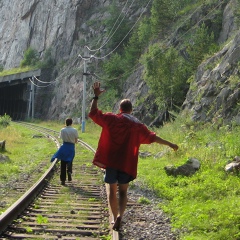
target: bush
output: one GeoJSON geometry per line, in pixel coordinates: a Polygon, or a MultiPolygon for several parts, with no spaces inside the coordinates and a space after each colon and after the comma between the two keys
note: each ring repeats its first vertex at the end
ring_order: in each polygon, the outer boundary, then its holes
{"type": "Polygon", "coordinates": [[[11,121],[11,117],[10,116],[5,114],[4,116],[0,116],[0,126],[1,126],[5,127],[9,125],[11,121]]]}
{"type": "Polygon", "coordinates": [[[38,64],[39,62],[39,53],[34,49],[30,47],[30,48],[27,49],[24,54],[24,59],[21,61],[20,65],[21,67],[30,66],[34,66],[38,64]]]}

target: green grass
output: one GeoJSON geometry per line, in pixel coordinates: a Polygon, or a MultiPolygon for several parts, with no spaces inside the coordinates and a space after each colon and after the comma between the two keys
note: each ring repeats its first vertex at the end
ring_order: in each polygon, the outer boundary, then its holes
{"type": "Polygon", "coordinates": [[[37,165],[43,162],[43,161],[47,163],[50,162],[50,158],[56,149],[55,143],[46,138],[33,138],[33,135],[37,134],[35,131],[29,130],[21,126],[10,123],[9,126],[0,128],[0,140],[6,140],[6,147],[5,151],[0,153],[8,157],[9,159],[3,162],[0,162],[0,181],[3,182],[8,181],[12,178],[22,173],[30,173],[35,169],[37,165]]]}
{"type": "Polygon", "coordinates": [[[146,204],[146,205],[151,203],[152,202],[148,199],[144,197],[140,197],[138,200],[138,203],[142,204],[146,204]]]}
{"type": "MultiPolygon", "coordinates": [[[[135,181],[140,182],[142,187],[150,188],[163,200],[158,207],[161,208],[170,216],[173,229],[181,231],[180,240],[235,240],[240,239],[240,203],[239,199],[240,195],[240,180],[238,175],[224,172],[224,166],[236,155],[240,156],[240,126],[226,126],[218,128],[213,125],[189,122],[183,118],[180,118],[173,123],[167,124],[162,128],[154,130],[161,137],[179,145],[179,149],[176,153],[166,146],[155,144],[141,146],[140,151],[150,152],[153,156],[145,158],[140,158],[138,168],[138,177],[135,181]],[[179,166],[186,162],[189,157],[197,158],[201,163],[201,169],[191,177],[175,177],[169,176],[164,172],[164,167],[168,165],[179,166]],[[154,157],[159,152],[164,153],[162,157],[154,157]]],[[[6,169],[8,175],[1,171],[0,179],[2,180],[2,175],[6,176],[16,174],[25,167],[33,166],[38,162],[31,162],[31,155],[38,157],[37,152],[41,152],[47,159],[54,153],[55,149],[52,143],[41,143],[46,145],[37,144],[39,139],[33,140],[31,131],[22,131],[21,127],[15,127],[11,125],[9,127],[0,129],[0,139],[7,139],[7,150],[6,154],[11,158],[11,162],[6,169]]],[[[81,133],[81,127],[77,124],[72,125],[79,130],[79,137],[93,147],[96,148],[101,128],[87,120],[85,133],[81,133]]],[[[84,149],[81,145],[76,145],[76,152],[81,158],[84,163],[90,165],[93,154],[89,151],[84,149]]],[[[64,122],[37,122],[39,124],[59,131],[64,126],[64,122]]],[[[6,164],[0,164],[1,167],[6,164]]]]}
{"type": "MultiPolygon", "coordinates": [[[[225,165],[236,155],[240,155],[240,142],[239,140],[240,130],[239,126],[232,127],[226,126],[218,128],[213,125],[189,122],[183,118],[180,118],[172,124],[167,124],[162,128],[158,129],[154,129],[158,135],[179,145],[179,149],[176,153],[166,146],[155,144],[141,146],[140,151],[146,151],[152,153],[152,157],[139,159],[138,174],[138,179],[135,181],[140,181],[143,187],[151,188],[163,201],[158,207],[163,209],[171,218],[171,222],[173,229],[181,229],[181,240],[210,240],[240,239],[240,215],[239,211],[240,207],[239,199],[240,193],[239,187],[240,181],[239,176],[233,174],[229,174],[224,171],[225,165]],[[179,166],[186,162],[189,157],[197,158],[201,163],[201,168],[197,173],[190,177],[176,177],[168,176],[164,170],[164,166],[171,165],[179,166]],[[153,157],[160,152],[164,152],[163,158],[158,158],[153,157]]],[[[86,133],[82,133],[79,127],[79,134],[80,138],[96,148],[101,128],[90,121],[86,121],[86,133]]],[[[84,158],[89,159],[89,150],[81,151],[84,158]]]]}
{"type": "Polygon", "coordinates": [[[173,228],[182,230],[181,239],[187,240],[206,239],[216,240],[235,239],[240,239],[240,201],[239,203],[240,192],[239,188],[240,180],[238,175],[224,172],[224,167],[233,157],[240,154],[240,143],[239,139],[240,133],[240,126],[232,128],[226,126],[219,129],[212,126],[191,123],[192,125],[186,124],[182,119],[172,124],[165,125],[162,129],[156,131],[163,138],[167,139],[179,145],[179,150],[174,152],[166,147],[160,146],[156,144],[141,147],[141,151],[147,151],[155,154],[162,151],[166,151],[165,155],[161,158],[150,157],[146,159],[139,159],[138,177],[144,186],[152,188],[156,194],[164,200],[160,207],[171,216],[171,220],[173,228]],[[180,176],[176,177],[168,176],[164,170],[164,166],[171,165],[179,166],[186,162],[189,157],[197,158],[201,163],[201,168],[197,173],[190,177],[184,177],[180,176]]]}
{"type": "Polygon", "coordinates": [[[15,68],[4,70],[1,72],[0,73],[0,77],[14,74],[25,72],[31,71],[36,69],[36,66],[35,68],[33,67],[18,67],[20,68],[15,68]]]}

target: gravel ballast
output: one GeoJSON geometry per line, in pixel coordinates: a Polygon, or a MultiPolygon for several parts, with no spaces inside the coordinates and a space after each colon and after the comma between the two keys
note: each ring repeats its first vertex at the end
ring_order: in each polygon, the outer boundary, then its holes
{"type": "Polygon", "coordinates": [[[178,239],[177,234],[172,232],[170,222],[170,220],[158,206],[162,199],[157,198],[152,192],[148,190],[144,190],[137,186],[138,184],[134,183],[134,188],[129,188],[128,193],[128,202],[138,202],[139,197],[144,197],[149,200],[149,204],[128,205],[124,214],[122,221],[121,228],[119,232],[119,236],[121,240],[174,240],[178,239]]]}

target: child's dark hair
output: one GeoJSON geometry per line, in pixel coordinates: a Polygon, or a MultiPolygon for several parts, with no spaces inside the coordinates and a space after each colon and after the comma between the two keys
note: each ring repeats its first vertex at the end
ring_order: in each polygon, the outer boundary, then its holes
{"type": "Polygon", "coordinates": [[[66,126],[68,126],[72,125],[73,120],[71,118],[67,118],[65,121],[66,126]]]}

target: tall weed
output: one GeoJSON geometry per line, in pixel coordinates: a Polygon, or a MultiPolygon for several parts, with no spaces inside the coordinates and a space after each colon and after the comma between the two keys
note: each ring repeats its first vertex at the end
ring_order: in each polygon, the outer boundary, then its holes
{"type": "Polygon", "coordinates": [[[9,125],[11,121],[11,117],[8,115],[4,114],[3,116],[0,116],[0,127],[5,127],[9,125]]]}

